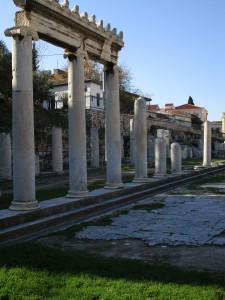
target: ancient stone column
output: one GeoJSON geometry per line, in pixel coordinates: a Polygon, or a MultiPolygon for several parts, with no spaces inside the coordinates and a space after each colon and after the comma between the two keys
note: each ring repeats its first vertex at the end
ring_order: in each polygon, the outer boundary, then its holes
{"type": "Polygon", "coordinates": [[[52,167],[54,172],[61,173],[63,172],[63,166],[62,147],[62,130],[60,127],[54,126],[52,128],[52,167]]]}
{"type": "Polygon", "coordinates": [[[86,147],[86,130],[85,107],[84,84],[84,57],[85,53],[81,50],[81,51],[78,50],[75,54],[66,52],[65,54],[68,58],[68,102],[69,124],[69,189],[67,197],[84,197],[89,195],[87,188],[87,170],[86,147]]]}
{"type": "MultiPolygon", "coordinates": [[[[13,210],[31,210],[39,207],[35,194],[35,160],[34,137],[33,97],[33,85],[32,62],[32,41],[31,30],[21,29],[17,29],[8,30],[5,34],[13,36],[12,57],[12,89],[13,131],[13,185],[14,199],[10,208],[13,210]]],[[[35,39],[39,39],[36,35],[35,39]]]]}
{"type": "Polygon", "coordinates": [[[219,142],[218,141],[214,141],[214,154],[217,154],[219,149],[219,142]]]}
{"type": "Polygon", "coordinates": [[[175,175],[180,174],[181,174],[182,166],[181,151],[181,147],[179,143],[174,142],[174,143],[171,144],[171,173],[175,175]]]}
{"type": "Polygon", "coordinates": [[[139,98],[135,100],[134,109],[134,132],[135,154],[135,176],[133,180],[133,182],[145,182],[149,181],[148,177],[147,176],[147,128],[146,107],[146,101],[143,97],[139,97],[139,98]]]}
{"type": "Polygon", "coordinates": [[[155,139],[150,137],[148,138],[147,147],[147,152],[148,162],[152,163],[153,162],[155,161],[155,139]]]}
{"type": "Polygon", "coordinates": [[[130,119],[130,164],[135,164],[135,153],[134,146],[135,148],[134,139],[134,119],[130,119]]]}
{"type": "Polygon", "coordinates": [[[12,159],[11,142],[11,138],[9,134],[3,133],[1,134],[0,135],[0,177],[5,178],[10,178],[12,175],[12,159]]]}
{"type": "Polygon", "coordinates": [[[167,158],[171,157],[170,156],[170,148],[169,150],[170,142],[170,131],[165,129],[157,129],[157,138],[163,138],[166,142],[166,146],[167,158]]]}
{"type": "Polygon", "coordinates": [[[119,70],[118,66],[112,66],[108,65],[105,69],[105,77],[106,99],[106,141],[107,145],[106,149],[107,153],[106,174],[107,179],[106,183],[105,188],[115,189],[122,188],[123,184],[122,183],[121,160],[121,146],[120,123],[120,114],[119,91],[119,70]]]}
{"type": "Polygon", "coordinates": [[[203,146],[202,139],[198,139],[198,145],[199,157],[202,157],[203,155],[203,146]]]}
{"type": "Polygon", "coordinates": [[[98,128],[91,128],[91,167],[96,168],[100,167],[99,166],[99,135],[98,128]]]}
{"type": "Polygon", "coordinates": [[[161,138],[156,138],[155,143],[155,172],[154,177],[163,177],[167,176],[166,171],[166,160],[167,158],[166,143],[165,139],[161,138]]]}
{"type": "Polygon", "coordinates": [[[203,166],[206,167],[210,167],[211,165],[211,123],[209,121],[205,121],[204,124],[204,139],[203,156],[203,166]]]}
{"type": "Polygon", "coordinates": [[[223,137],[225,138],[225,112],[223,112],[222,115],[221,119],[222,123],[222,131],[221,129],[223,137]]]}

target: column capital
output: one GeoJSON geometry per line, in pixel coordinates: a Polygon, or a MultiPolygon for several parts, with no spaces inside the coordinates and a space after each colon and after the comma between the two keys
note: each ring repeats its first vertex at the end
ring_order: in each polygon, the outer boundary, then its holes
{"type": "Polygon", "coordinates": [[[6,35],[4,36],[11,37],[20,36],[24,37],[31,36],[34,41],[38,41],[39,40],[39,36],[37,32],[34,30],[26,26],[21,26],[19,27],[14,27],[6,29],[4,33],[6,35]]]}
{"type": "Polygon", "coordinates": [[[117,65],[110,64],[106,64],[105,66],[104,64],[104,72],[114,72],[112,73],[117,72],[121,72],[121,68],[117,65]]]}
{"type": "Polygon", "coordinates": [[[64,58],[67,58],[71,60],[79,58],[88,59],[88,55],[86,51],[84,49],[80,48],[79,47],[76,51],[72,52],[67,49],[64,50],[64,58]]]}

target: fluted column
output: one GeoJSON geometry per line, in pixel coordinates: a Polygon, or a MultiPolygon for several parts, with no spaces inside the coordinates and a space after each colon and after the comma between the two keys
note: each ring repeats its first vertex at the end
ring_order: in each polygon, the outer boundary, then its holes
{"type": "Polygon", "coordinates": [[[52,163],[53,171],[58,173],[62,173],[63,172],[63,168],[62,149],[62,130],[60,127],[54,126],[52,128],[52,163]]]}
{"type": "Polygon", "coordinates": [[[139,97],[139,98],[135,100],[134,109],[134,132],[135,154],[135,176],[133,180],[133,182],[145,182],[149,181],[149,180],[147,176],[147,129],[146,108],[146,101],[143,97],[139,97]]]}
{"type": "MultiPolygon", "coordinates": [[[[31,210],[39,207],[35,194],[35,160],[34,137],[34,127],[33,104],[33,85],[32,62],[32,41],[31,30],[14,28],[14,29],[6,31],[4,34],[13,36],[12,55],[12,85],[13,135],[13,186],[14,198],[10,209],[15,210],[31,210]]],[[[36,33],[34,38],[38,39],[36,33]]]]}
{"type": "Polygon", "coordinates": [[[109,65],[105,67],[105,77],[106,99],[106,144],[107,144],[106,148],[107,154],[106,173],[107,179],[106,183],[105,188],[114,189],[122,188],[123,184],[122,183],[121,160],[121,146],[120,123],[120,114],[119,91],[119,66],[114,66],[109,65]]]}
{"type": "Polygon", "coordinates": [[[85,53],[82,51],[78,51],[75,53],[65,53],[65,57],[68,57],[68,102],[69,124],[69,189],[67,197],[83,197],[88,196],[87,183],[87,170],[86,147],[86,130],[85,107],[84,84],[84,57],[85,53]]]}
{"type": "Polygon", "coordinates": [[[203,166],[206,167],[210,167],[211,165],[211,125],[210,121],[205,121],[204,126],[204,140],[203,157],[203,166]]]}

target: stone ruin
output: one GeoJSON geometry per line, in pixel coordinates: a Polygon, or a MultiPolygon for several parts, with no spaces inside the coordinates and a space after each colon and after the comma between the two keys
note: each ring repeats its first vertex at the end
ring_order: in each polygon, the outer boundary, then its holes
{"type": "Polygon", "coordinates": [[[88,196],[87,183],[86,139],[84,84],[84,67],[83,60],[89,58],[104,64],[104,70],[106,101],[106,138],[107,160],[107,177],[106,188],[122,188],[121,163],[121,148],[119,97],[119,69],[117,65],[118,54],[124,45],[122,32],[117,33],[117,28],[112,28],[108,23],[104,28],[102,19],[97,23],[94,15],[89,18],[87,12],[79,14],[79,7],[75,6],[70,10],[68,0],[61,3],[57,0],[14,0],[15,5],[23,10],[17,12],[15,18],[15,26],[6,30],[4,35],[12,37],[13,41],[12,53],[13,129],[13,182],[14,198],[10,210],[31,210],[39,207],[35,193],[35,164],[33,98],[32,63],[32,40],[36,41],[40,39],[64,49],[64,57],[68,59],[68,71],[69,91],[68,95],[69,133],[69,186],[68,197],[83,197],[88,196]]]}

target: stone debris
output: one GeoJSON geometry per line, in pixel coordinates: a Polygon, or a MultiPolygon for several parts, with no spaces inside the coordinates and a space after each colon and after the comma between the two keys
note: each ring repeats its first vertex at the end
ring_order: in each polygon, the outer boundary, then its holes
{"type": "Polygon", "coordinates": [[[76,233],[76,238],[98,240],[141,239],[151,246],[161,244],[175,246],[181,245],[192,246],[201,246],[206,244],[213,245],[225,245],[225,225],[225,196],[199,197],[185,196],[170,196],[164,199],[165,207],[148,211],[141,209],[131,209],[128,214],[123,214],[112,218],[112,224],[107,226],[90,226],[83,229],[83,231],[76,233]]]}

